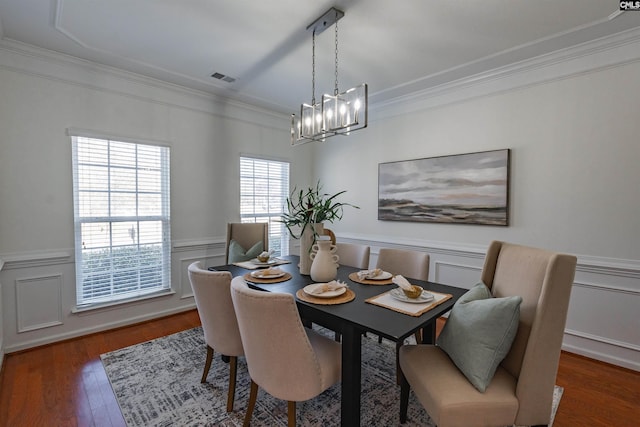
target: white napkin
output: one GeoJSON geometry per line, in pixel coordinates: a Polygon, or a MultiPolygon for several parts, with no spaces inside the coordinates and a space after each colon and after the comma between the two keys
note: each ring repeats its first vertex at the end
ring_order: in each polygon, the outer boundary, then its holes
{"type": "Polygon", "coordinates": [[[411,291],[413,289],[411,284],[402,276],[400,275],[396,275],[398,276],[393,277],[392,282],[400,287],[400,288],[411,291]]]}
{"type": "Polygon", "coordinates": [[[375,268],[377,269],[369,270],[362,270],[357,273],[357,275],[360,280],[367,279],[372,279],[383,273],[383,269],[375,268]]]}
{"type": "Polygon", "coordinates": [[[319,284],[312,289],[310,293],[315,295],[319,295],[323,293],[337,290],[344,287],[345,289],[347,286],[347,284],[343,282],[336,280],[327,283],[319,284]]]}
{"type": "Polygon", "coordinates": [[[261,270],[260,275],[263,276],[276,275],[282,273],[283,269],[282,271],[279,267],[272,267],[268,268],[261,270]]]}

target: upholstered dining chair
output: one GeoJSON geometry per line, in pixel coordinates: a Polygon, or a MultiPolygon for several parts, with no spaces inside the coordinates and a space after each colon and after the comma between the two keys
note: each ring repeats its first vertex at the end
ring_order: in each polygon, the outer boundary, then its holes
{"type": "Polygon", "coordinates": [[[255,257],[264,251],[268,251],[268,223],[228,223],[227,230],[227,238],[225,259],[227,264],[239,261],[246,261],[255,257]]]}
{"type": "Polygon", "coordinates": [[[276,398],[288,401],[288,426],[296,426],[296,402],[308,400],[315,397],[340,380],[341,376],[341,344],[304,327],[301,321],[294,297],[288,294],[260,291],[249,288],[243,278],[239,276],[233,279],[231,285],[232,299],[236,312],[248,369],[251,380],[250,396],[243,426],[249,426],[255,404],[259,387],[276,398]]]}
{"type": "Polygon", "coordinates": [[[231,298],[230,286],[232,277],[230,272],[222,271],[210,271],[202,269],[199,262],[195,262],[188,266],[189,279],[192,287],[198,312],[201,322],[207,349],[207,354],[201,382],[205,383],[214,355],[214,350],[218,352],[224,357],[229,358],[230,370],[227,405],[227,412],[233,411],[237,370],[237,357],[245,354],[243,348],[235,312],[231,298]]]}
{"type": "Polygon", "coordinates": [[[400,348],[401,387],[400,422],[405,423],[407,416],[409,391],[413,391],[432,419],[440,427],[466,426],[547,425],[550,420],[554,388],[572,284],[575,275],[576,257],[540,249],[497,241],[493,241],[488,248],[481,276],[481,281],[455,304],[435,345],[407,345],[400,348]],[[518,315],[496,316],[508,302],[515,300],[519,305],[518,315]],[[467,295],[483,289],[489,294],[475,300],[467,295]],[[459,304],[462,299],[470,299],[463,304],[459,304]],[[506,337],[513,338],[511,346],[506,337]]]}
{"type": "Polygon", "coordinates": [[[338,242],[336,245],[336,253],[339,257],[339,264],[362,269],[368,269],[370,253],[370,247],[366,245],[355,244],[342,242],[338,242]]]}
{"type": "MultiPolygon", "coordinates": [[[[396,275],[401,275],[407,278],[411,278],[419,280],[428,281],[430,257],[427,253],[417,251],[388,248],[380,248],[376,267],[396,275]]],[[[415,337],[417,342],[421,342],[422,338],[420,332],[416,332],[415,337]]],[[[382,343],[382,338],[379,337],[378,341],[382,343]]],[[[397,343],[398,348],[402,343],[397,343]]]]}
{"type": "Polygon", "coordinates": [[[411,278],[419,280],[427,281],[429,272],[429,255],[423,252],[390,248],[380,248],[376,266],[395,275],[399,274],[407,278],[411,278]]]}

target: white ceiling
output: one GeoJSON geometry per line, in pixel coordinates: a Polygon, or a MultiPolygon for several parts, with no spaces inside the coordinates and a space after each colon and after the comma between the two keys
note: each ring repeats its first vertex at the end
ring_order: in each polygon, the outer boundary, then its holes
{"type": "MultiPolygon", "coordinates": [[[[305,28],[333,5],[346,13],[339,23],[339,84],[341,91],[367,81],[371,103],[386,101],[513,63],[640,26],[640,11],[617,14],[619,0],[478,0],[474,1],[432,0],[271,0],[0,0],[0,34],[5,42],[18,41],[283,112],[297,112],[300,103],[311,101],[311,35],[305,28]],[[215,71],[238,79],[230,84],[210,77],[215,71]]],[[[316,36],[316,97],[334,90],[334,27],[316,36]]]]}

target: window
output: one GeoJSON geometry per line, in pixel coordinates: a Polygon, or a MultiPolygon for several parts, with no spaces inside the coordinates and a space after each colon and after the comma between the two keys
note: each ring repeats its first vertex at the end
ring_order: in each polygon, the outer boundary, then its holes
{"type": "Polygon", "coordinates": [[[240,213],[242,222],[269,222],[269,248],[274,250],[274,255],[289,255],[289,236],[286,227],[279,221],[284,209],[289,190],[289,162],[261,159],[257,158],[240,157],[240,213]]]}
{"type": "Polygon", "coordinates": [[[167,147],[72,135],[75,239],[77,302],[78,307],[134,298],[170,289],[170,255],[169,172],[169,148],[167,147]]]}

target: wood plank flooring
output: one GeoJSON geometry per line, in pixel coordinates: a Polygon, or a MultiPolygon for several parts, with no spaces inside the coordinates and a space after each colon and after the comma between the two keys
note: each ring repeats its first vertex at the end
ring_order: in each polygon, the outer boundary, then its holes
{"type": "MultiPolygon", "coordinates": [[[[124,421],[99,358],[100,354],[198,326],[200,322],[196,310],[156,320],[20,352],[6,355],[0,381],[0,426],[125,426],[124,421]]],[[[599,426],[631,427],[640,425],[640,373],[564,352],[561,357],[557,383],[565,389],[554,423],[554,427],[599,426]]]]}

